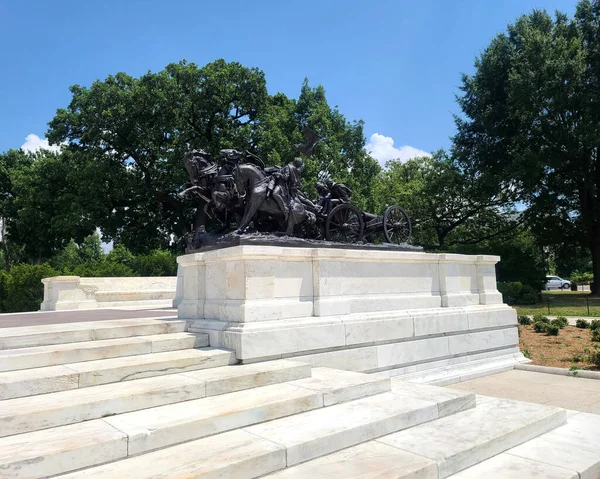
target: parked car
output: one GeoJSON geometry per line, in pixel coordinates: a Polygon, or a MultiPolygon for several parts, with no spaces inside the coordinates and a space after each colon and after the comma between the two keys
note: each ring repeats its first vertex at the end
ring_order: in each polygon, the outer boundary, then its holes
{"type": "Polygon", "coordinates": [[[571,288],[571,282],[563,279],[557,276],[547,276],[546,281],[545,290],[557,290],[561,289],[566,290],[571,288]]]}

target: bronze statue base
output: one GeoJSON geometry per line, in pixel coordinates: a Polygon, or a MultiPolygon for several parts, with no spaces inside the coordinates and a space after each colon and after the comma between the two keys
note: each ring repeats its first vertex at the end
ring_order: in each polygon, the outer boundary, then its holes
{"type": "Polygon", "coordinates": [[[424,251],[422,247],[405,244],[400,245],[385,243],[378,244],[366,243],[344,243],[293,237],[275,233],[263,234],[258,233],[238,234],[234,233],[220,234],[200,232],[196,234],[192,245],[186,249],[186,254],[201,252],[243,245],[266,246],[296,247],[301,248],[321,248],[367,250],[396,251],[410,251],[419,252],[424,251]]]}

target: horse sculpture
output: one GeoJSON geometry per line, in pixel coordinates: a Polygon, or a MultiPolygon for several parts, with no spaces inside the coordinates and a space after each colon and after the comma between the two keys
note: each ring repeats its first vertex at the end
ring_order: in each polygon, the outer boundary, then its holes
{"type": "MultiPolygon", "coordinates": [[[[223,225],[217,236],[232,232],[230,226],[233,221],[237,224],[236,233],[245,233],[251,224],[258,233],[284,232],[289,236],[340,241],[348,243],[359,243],[365,241],[377,241],[383,234],[385,242],[401,244],[409,242],[411,234],[410,221],[405,211],[398,205],[389,206],[381,216],[361,211],[350,203],[352,192],[344,183],[334,183],[327,173],[320,173],[317,184],[318,197],[314,204],[302,193],[301,188],[304,160],[296,156],[288,165],[281,167],[267,167],[259,157],[247,151],[242,152],[234,149],[224,149],[216,159],[203,150],[193,150],[185,154],[184,163],[190,178],[190,185],[178,194],[181,198],[196,198],[200,201],[196,212],[194,244],[208,244],[214,236],[206,232],[206,217],[215,218],[223,225]]],[[[297,146],[297,150],[307,158],[321,139],[311,128],[304,127],[302,131],[306,143],[297,146]]]]}
{"type": "Polygon", "coordinates": [[[292,235],[296,225],[310,217],[314,220],[314,214],[306,210],[305,206],[293,196],[288,198],[289,214],[285,214],[275,200],[267,195],[267,186],[270,179],[260,167],[251,163],[244,163],[242,154],[234,150],[223,150],[222,155],[224,163],[219,166],[211,156],[202,150],[194,150],[184,155],[184,163],[192,184],[177,195],[181,198],[198,198],[200,202],[197,209],[195,224],[195,232],[204,232],[206,217],[219,217],[223,225],[222,232],[228,231],[233,215],[238,223],[237,233],[241,233],[247,229],[251,222],[261,216],[273,219],[283,226],[287,235],[292,235]]]}
{"type": "MultiPolygon", "coordinates": [[[[264,172],[254,165],[248,164],[241,164],[234,170],[233,175],[238,194],[244,199],[245,207],[244,214],[238,226],[237,233],[243,233],[257,214],[265,214],[278,219],[281,223],[285,222],[285,213],[281,209],[275,200],[267,195],[268,190],[267,188],[269,179],[264,172]]],[[[294,195],[290,195],[288,205],[289,211],[287,215],[287,222],[285,233],[290,236],[293,234],[296,225],[306,220],[314,221],[314,214],[306,209],[304,206],[294,195]]]]}

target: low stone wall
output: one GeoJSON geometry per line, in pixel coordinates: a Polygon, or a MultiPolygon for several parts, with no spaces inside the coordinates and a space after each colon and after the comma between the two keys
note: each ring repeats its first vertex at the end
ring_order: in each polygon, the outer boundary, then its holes
{"type": "Polygon", "coordinates": [[[210,346],[232,349],[243,363],[277,358],[296,357],[311,364],[366,372],[404,375],[435,368],[452,367],[473,361],[497,361],[500,355],[515,363],[523,358],[519,352],[515,310],[502,303],[502,296],[496,289],[495,265],[500,257],[423,253],[417,252],[254,246],[239,246],[179,257],[179,295],[178,317],[194,321],[190,330],[210,333],[210,346]]]}
{"type": "Polygon", "coordinates": [[[44,286],[44,299],[40,309],[46,311],[106,308],[129,306],[145,306],[170,307],[176,293],[177,277],[118,277],[96,278],[84,278],[77,276],[58,276],[41,279],[44,286]]]}

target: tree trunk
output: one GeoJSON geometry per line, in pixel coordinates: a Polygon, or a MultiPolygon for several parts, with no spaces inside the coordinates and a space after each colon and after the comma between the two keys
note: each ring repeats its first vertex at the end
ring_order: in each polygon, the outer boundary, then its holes
{"type": "Polygon", "coordinates": [[[6,229],[5,225],[6,223],[5,218],[1,218],[2,227],[1,230],[2,241],[3,245],[4,259],[5,267],[6,271],[10,271],[10,264],[9,253],[8,242],[6,236],[6,229]]]}
{"type": "Polygon", "coordinates": [[[594,280],[591,286],[591,296],[600,296],[600,218],[600,202],[596,192],[600,189],[600,158],[596,165],[596,173],[597,183],[588,182],[583,185],[579,192],[580,208],[581,217],[584,227],[584,233],[589,239],[589,247],[592,259],[592,271],[594,280]]]}
{"type": "Polygon", "coordinates": [[[596,224],[592,232],[591,237],[591,243],[590,248],[592,260],[592,270],[594,279],[591,288],[591,294],[594,296],[600,296],[600,287],[599,289],[600,281],[600,225],[596,224]]]}

